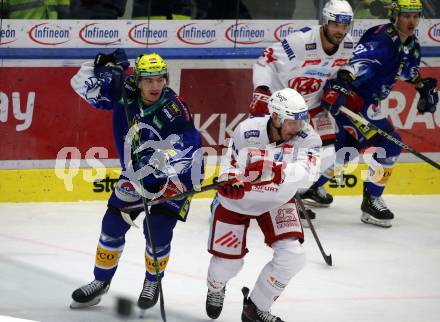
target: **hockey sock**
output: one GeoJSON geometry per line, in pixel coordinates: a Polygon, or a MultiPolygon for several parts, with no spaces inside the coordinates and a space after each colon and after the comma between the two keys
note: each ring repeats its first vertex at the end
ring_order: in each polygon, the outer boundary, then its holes
{"type": "Polygon", "coordinates": [[[210,262],[208,270],[207,284],[208,288],[212,291],[217,291],[224,287],[228,281],[232,278],[236,276],[241,269],[243,265],[244,261],[242,258],[238,259],[231,259],[221,258],[216,256],[212,256],[210,262]]]}
{"type": "MultiPolygon", "coordinates": [[[[170,250],[171,248],[169,244],[163,247],[157,247],[156,252],[159,269],[160,276],[162,277],[164,276],[164,272],[168,263],[170,254],[170,250]]],[[[154,260],[152,252],[152,248],[148,247],[145,252],[146,274],[146,278],[151,281],[157,281],[156,273],[156,269],[154,265],[154,260]]]]}
{"type": "Polygon", "coordinates": [[[123,250],[125,243],[125,234],[130,226],[124,222],[118,209],[114,207],[109,207],[104,215],[102,223],[102,228],[96,252],[94,275],[97,280],[104,281],[111,280],[117,268],[118,262],[123,250]]]}
{"type": "Polygon", "coordinates": [[[291,278],[303,268],[305,264],[305,256],[303,248],[299,241],[295,239],[288,239],[275,242],[271,246],[274,250],[274,255],[272,260],[265,265],[258,278],[250,296],[251,299],[258,308],[263,311],[269,311],[273,303],[281,294],[289,282],[291,278]]]}

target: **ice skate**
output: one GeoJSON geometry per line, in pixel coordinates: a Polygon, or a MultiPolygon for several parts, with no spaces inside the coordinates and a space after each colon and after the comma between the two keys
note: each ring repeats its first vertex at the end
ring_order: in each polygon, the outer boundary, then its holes
{"type": "Polygon", "coordinates": [[[319,186],[321,187],[312,187],[302,194],[301,193],[301,197],[304,203],[310,206],[319,207],[329,207],[330,205],[333,201],[333,196],[329,194],[326,190],[324,186],[319,186]]]}
{"type": "Polygon", "coordinates": [[[363,223],[370,224],[386,228],[390,228],[392,225],[392,221],[394,217],[393,213],[389,210],[384,201],[381,197],[377,197],[369,195],[365,190],[363,200],[361,207],[362,213],[361,220],[363,223]]]}
{"type": "Polygon", "coordinates": [[[146,278],[145,277],[143,288],[139,297],[138,300],[137,304],[140,309],[144,310],[148,309],[152,307],[157,303],[159,296],[159,283],[156,281],[150,281],[146,278]]]}
{"type": "Polygon", "coordinates": [[[270,311],[263,311],[257,308],[256,306],[248,296],[249,290],[247,287],[243,287],[242,290],[244,297],[243,303],[242,322],[285,322],[278,317],[271,314],[270,311]]]}
{"type": "Polygon", "coordinates": [[[106,294],[110,286],[110,281],[101,281],[95,280],[90,283],[79,288],[72,293],[72,298],[73,300],[70,306],[71,310],[72,309],[84,308],[96,305],[100,302],[102,295],[106,294]]]}
{"type": "Polygon", "coordinates": [[[206,301],[206,312],[208,316],[212,319],[217,319],[219,316],[222,310],[225,296],[225,288],[224,286],[221,290],[217,291],[212,291],[208,289],[208,291],[206,301]]]}

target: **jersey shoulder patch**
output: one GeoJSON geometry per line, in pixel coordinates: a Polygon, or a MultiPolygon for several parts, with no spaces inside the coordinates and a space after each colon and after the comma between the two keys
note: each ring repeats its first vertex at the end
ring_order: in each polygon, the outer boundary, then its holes
{"type": "Polygon", "coordinates": [[[299,32],[303,32],[304,33],[309,31],[313,29],[311,28],[306,26],[304,27],[300,29],[299,28],[299,32]]]}
{"type": "Polygon", "coordinates": [[[303,139],[307,137],[309,135],[304,131],[300,131],[297,135],[302,138],[303,138],[303,139]]]}

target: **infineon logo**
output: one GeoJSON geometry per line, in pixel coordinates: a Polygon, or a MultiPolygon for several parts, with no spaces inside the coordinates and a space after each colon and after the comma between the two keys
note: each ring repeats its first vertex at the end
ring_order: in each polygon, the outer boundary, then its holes
{"type": "Polygon", "coordinates": [[[169,36],[168,35],[168,30],[164,29],[151,29],[148,25],[148,23],[142,23],[132,27],[129,31],[128,36],[133,42],[144,45],[155,45],[163,43],[167,41],[169,36]]]}
{"type": "Polygon", "coordinates": [[[352,28],[351,32],[350,33],[352,37],[357,39],[361,38],[363,34],[368,30],[365,28],[359,27],[361,28],[352,28]]]}
{"type": "Polygon", "coordinates": [[[65,43],[69,41],[71,36],[71,33],[69,29],[50,23],[40,23],[31,28],[28,32],[29,37],[33,42],[44,45],[57,45],[65,43]]]}
{"type": "Polygon", "coordinates": [[[8,44],[13,42],[17,40],[16,35],[16,30],[10,27],[10,25],[7,25],[6,28],[0,28],[0,45],[8,44]]]}
{"type": "Polygon", "coordinates": [[[251,25],[246,23],[238,23],[232,25],[226,29],[225,34],[226,39],[234,43],[243,44],[255,44],[264,41],[265,33],[265,29],[259,29],[255,28],[251,25]]]}
{"type": "Polygon", "coordinates": [[[429,28],[428,33],[428,35],[433,41],[440,42],[440,23],[437,23],[435,24],[429,28]]]}
{"type": "Polygon", "coordinates": [[[281,41],[292,33],[296,31],[298,29],[295,29],[293,24],[291,23],[287,23],[279,26],[274,30],[274,36],[277,41],[281,41]]]}
{"type": "Polygon", "coordinates": [[[102,25],[98,23],[91,23],[86,25],[80,29],[79,34],[80,39],[86,43],[90,44],[99,45],[107,45],[116,43],[121,41],[120,34],[119,30],[110,28],[102,25]]]}
{"type": "Polygon", "coordinates": [[[191,24],[186,24],[182,26],[182,27],[178,29],[176,34],[178,39],[183,42],[187,44],[194,45],[205,45],[214,42],[216,39],[216,30],[214,29],[205,28],[200,26],[196,23],[189,23],[191,24]]]}

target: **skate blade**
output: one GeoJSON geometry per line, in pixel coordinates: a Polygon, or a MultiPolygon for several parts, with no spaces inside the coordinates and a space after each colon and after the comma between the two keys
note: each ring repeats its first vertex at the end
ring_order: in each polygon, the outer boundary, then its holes
{"type": "Polygon", "coordinates": [[[313,200],[306,199],[302,199],[302,200],[304,204],[312,207],[321,208],[327,208],[331,205],[329,204],[327,204],[319,203],[313,200]]]}
{"type": "Polygon", "coordinates": [[[74,299],[70,305],[70,309],[80,309],[90,307],[96,305],[100,302],[101,298],[102,297],[98,297],[88,302],[84,303],[76,302],[74,299]]]}
{"type": "Polygon", "coordinates": [[[384,228],[388,228],[392,227],[392,223],[391,220],[380,220],[373,217],[370,214],[363,212],[361,218],[361,220],[363,223],[370,224],[384,228]]]}

